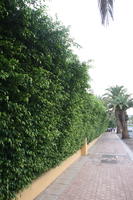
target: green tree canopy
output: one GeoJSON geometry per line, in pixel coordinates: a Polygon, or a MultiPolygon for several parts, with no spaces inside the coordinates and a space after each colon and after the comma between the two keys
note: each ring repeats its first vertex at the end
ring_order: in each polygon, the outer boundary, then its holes
{"type": "Polygon", "coordinates": [[[131,107],[133,107],[133,100],[131,96],[132,95],[127,94],[127,90],[123,87],[125,86],[120,86],[116,85],[115,87],[111,87],[107,89],[107,93],[105,93],[103,98],[105,101],[108,107],[109,111],[111,111],[115,113],[115,115],[117,123],[118,133],[122,128],[122,138],[126,138],[130,136],[128,136],[127,127],[127,119],[128,119],[126,111],[131,107]]]}

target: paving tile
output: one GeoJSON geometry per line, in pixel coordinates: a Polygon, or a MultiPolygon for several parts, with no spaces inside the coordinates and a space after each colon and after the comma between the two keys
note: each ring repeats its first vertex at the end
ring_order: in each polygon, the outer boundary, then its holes
{"type": "Polygon", "coordinates": [[[45,194],[41,194],[40,196],[39,194],[39,200],[58,200],[58,196],[45,194]]]}
{"type": "Polygon", "coordinates": [[[120,140],[115,133],[107,133],[102,135],[102,136],[97,142],[90,150],[88,155],[83,157],[76,162],[69,168],[59,177],[42,193],[35,200],[133,200],[133,163],[132,158],[133,154],[126,149],[123,144],[120,140]]]}

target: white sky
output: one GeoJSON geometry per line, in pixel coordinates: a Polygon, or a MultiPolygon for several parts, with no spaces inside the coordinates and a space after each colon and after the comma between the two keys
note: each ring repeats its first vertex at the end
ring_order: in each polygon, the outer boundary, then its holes
{"type": "MultiPolygon", "coordinates": [[[[50,15],[54,17],[56,13],[60,21],[62,21],[65,26],[70,26],[70,35],[76,42],[83,47],[79,50],[75,50],[75,53],[79,55],[80,60],[85,61],[90,59],[94,60],[93,63],[93,68],[89,71],[92,79],[91,84],[93,90],[96,95],[101,95],[105,93],[105,89],[111,86],[120,85],[124,85],[125,88],[127,88],[128,92],[133,94],[133,24],[133,0],[115,0],[114,11],[114,22],[110,21],[110,25],[108,27],[104,27],[101,25],[101,21],[97,3],[97,0],[51,0],[47,2],[50,15]]],[[[133,108],[132,111],[129,111],[129,114],[133,114],[133,108]]]]}

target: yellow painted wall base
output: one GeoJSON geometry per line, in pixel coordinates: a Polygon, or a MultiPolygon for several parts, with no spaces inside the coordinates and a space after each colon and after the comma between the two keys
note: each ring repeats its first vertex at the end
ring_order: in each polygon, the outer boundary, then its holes
{"type": "Polygon", "coordinates": [[[80,150],[63,162],[58,166],[57,167],[50,170],[42,175],[34,181],[33,182],[31,185],[19,194],[17,195],[17,199],[20,200],[32,200],[37,196],[46,188],[67,168],[78,159],[79,159],[81,155],[81,151],[80,150]]]}
{"type": "Polygon", "coordinates": [[[17,200],[32,200],[37,197],[40,193],[48,187],[61,173],[77,160],[83,155],[86,155],[91,146],[95,144],[98,138],[96,139],[87,145],[87,140],[85,140],[85,143],[82,148],[70,157],[64,161],[58,166],[55,168],[50,170],[46,173],[45,173],[38,178],[34,181],[33,182],[29,187],[25,189],[17,195],[17,200]]]}

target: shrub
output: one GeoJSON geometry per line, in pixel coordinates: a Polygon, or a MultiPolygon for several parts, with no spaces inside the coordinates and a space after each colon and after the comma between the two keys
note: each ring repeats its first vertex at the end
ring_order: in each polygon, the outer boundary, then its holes
{"type": "Polygon", "coordinates": [[[18,192],[30,183],[42,173],[57,165],[63,160],[76,151],[81,147],[86,136],[89,141],[98,136],[104,129],[106,125],[106,114],[105,109],[100,101],[95,97],[87,93],[88,83],[89,79],[88,74],[88,64],[80,62],[70,49],[73,43],[69,35],[68,30],[57,21],[53,22],[47,15],[46,11],[29,7],[27,1],[21,0],[17,1],[2,0],[0,3],[1,20],[0,33],[1,31],[0,39],[1,50],[0,63],[0,178],[0,200],[10,200],[15,197],[16,193],[18,192]]]}

